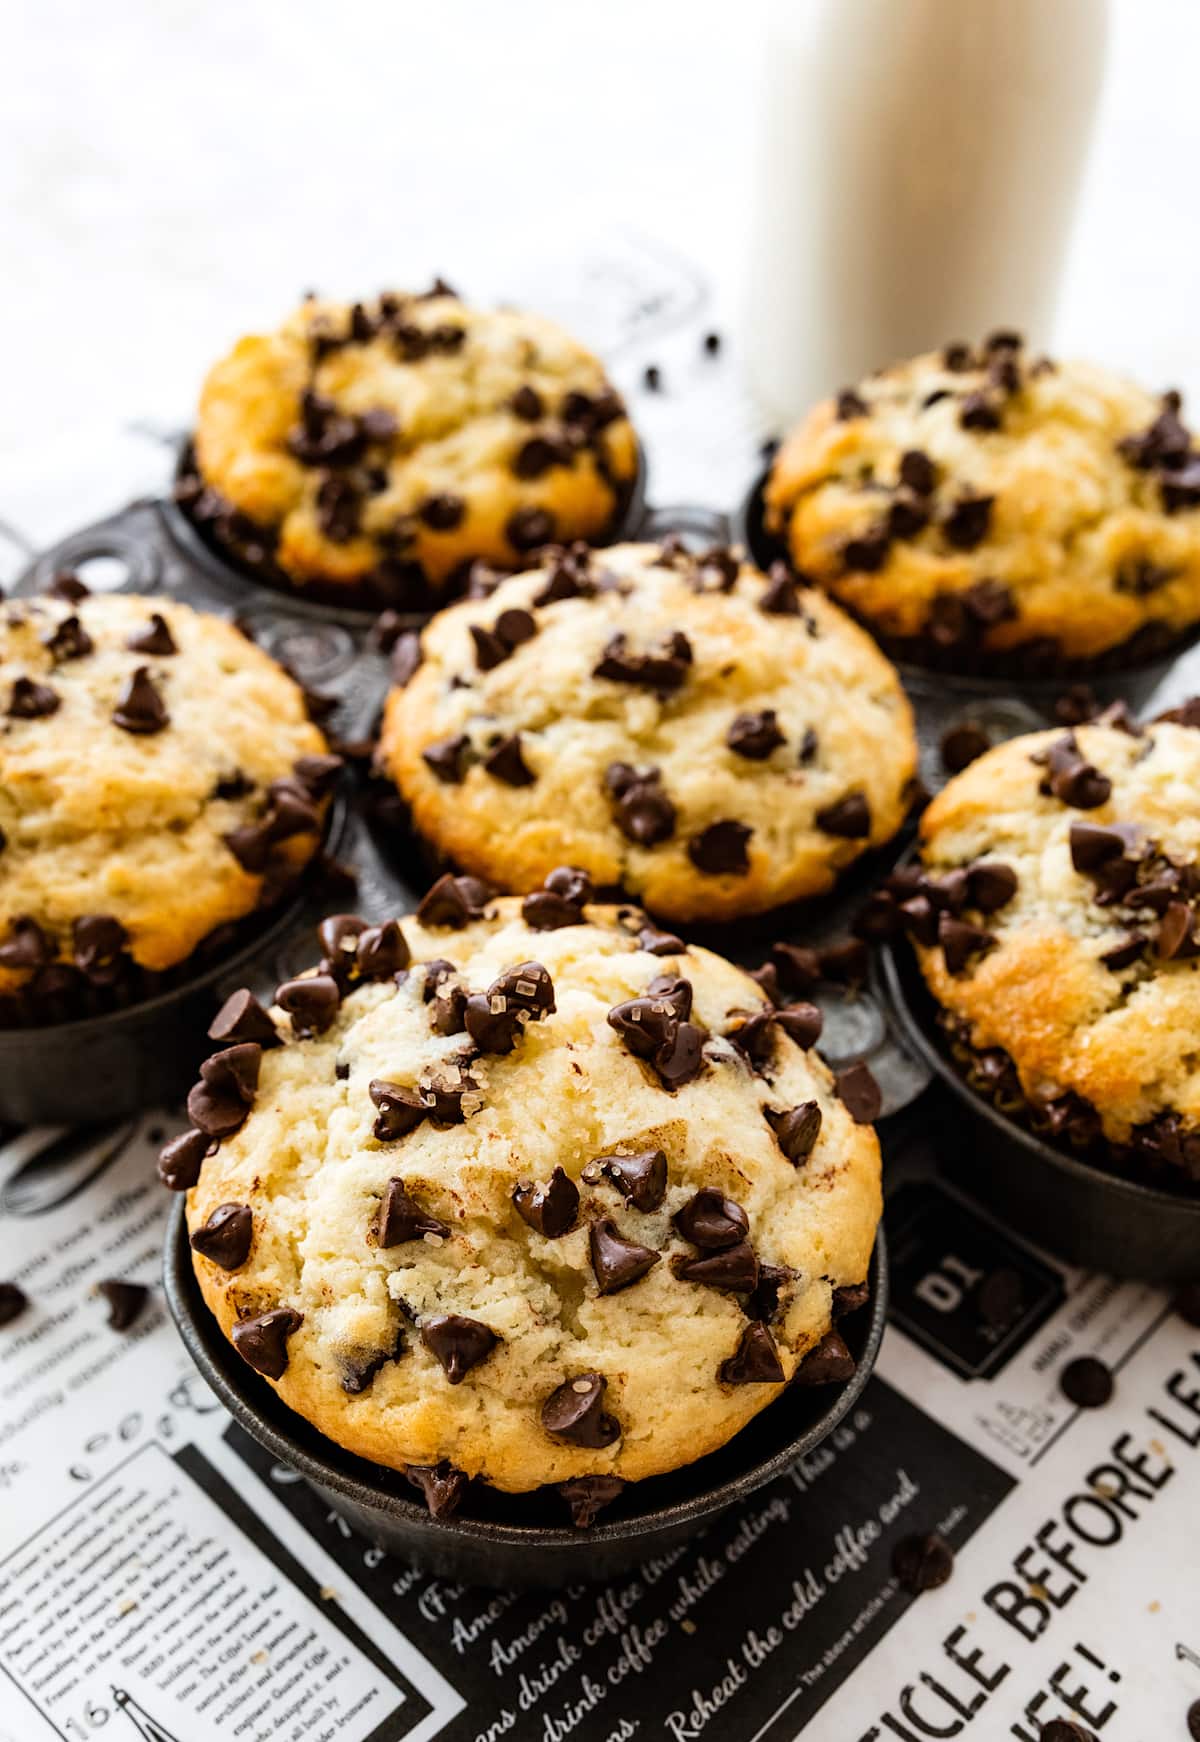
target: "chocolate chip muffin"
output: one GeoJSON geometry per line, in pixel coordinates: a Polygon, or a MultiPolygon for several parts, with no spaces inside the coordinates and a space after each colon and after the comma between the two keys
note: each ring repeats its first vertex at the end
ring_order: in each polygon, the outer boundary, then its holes
{"type": "Polygon", "coordinates": [[[894,670],[866,635],[818,591],[801,590],[783,573],[767,578],[723,549],[694,555],[676,546],[627,545],[596,553],[558,550],[539,569],[503,582],[489,597],[447,610],[396,654],[401,680],[386,704],[379,761],[409,804],[417,830],[460,867],[518,891],[532,891],[560,861],[580,865],[601,886],[619,886],[671,921],[734,918],[828,889],[843,866],[896,834],[907,812],[917,757],[911,712],[894,670]]]}
{"type": "Polygon", "coordinates": [[[962,344],[889,368],[817,407],[780,449],[767,484],[767,524],[786,543],[797,567],[829,589],[901,655],[925,663],[1026,672],[1134,662],[1161,652],[1200,622],[1200,452],[1194,448],[1177,392],[1159,399],[1098,365],[1028,359],[1017,334],[998,332],[976,352],[962,344]]]}
{"type": "Polygon", "coordinates": [[[162,988],[164,976],[203,949],[210,954],[230,938],[227,928],[277,898],[318,848],[328,791],[340,765],[307,715],[299,686],[229,623],[170,600],[126,595],[89,596],[77,582],[63,581],[65,595],[11,601],[0,617],[0,1023],[38,1023],[98,1012],[162,988]]]}
{"type": "Polygon", "coordinates": [[[1132,725],[1118,709],[1093,725],[1020,737],[989,751],[948,784],[922,817],[922,867],[893,876],[889,891],[970,1082],[1005,1111],[1111,1167],[1182,1188],[1200,1188],[1200,1074],[1195,1057],[1200,1014],[1200,705],[1194,704],[1143,728],[1132,725]]]}
{"type": "Polygon", "coordinates": [[[861,1304],[880,1206],[879,1144],[813,1050],[821,1015],[811,1004],[767,1005],[755,981],[723,959],[655,930],[638,909],[596,906],[585,874],[560,868],[540,893],[495,899],[474,878],[444,876],[411,918],[368,927],[345,915],[324,922],[319,969],[279,988],[271,1012],[239,993],[213,1025],[221,1046],[187,1101],[194,1128],[163,1151],[161,1176],[188,1195],[187,1221],[202,1293],[236,1349],[291,1407],[352,1453],[406,1472],[437,1514],[452,1509],[470,1477],[518,1493],[555,1483],[581,1524],[626,1483],[675,1469],[724,1444],[788,1385],[845,1381],[854,1366],[833,1319],[861,1304]]]}
{"type": "Polygon", "coordinates": [[[194,467],[177,488],[181,502],[226,550],[268,578],[344,604],[375,602],[421,610],[462,583],[474,559],[512,569],[553,539],[598,538],[612,526],[628,498],[638,463],[635,437],[620,399],[594,355],[552,323],[530,313],[470,309],[440,282],[425,296],[390,294],[351,305],[311,297],[274,333],[245,337],[212,369],[203,387],[194,437],[194,467]]]}

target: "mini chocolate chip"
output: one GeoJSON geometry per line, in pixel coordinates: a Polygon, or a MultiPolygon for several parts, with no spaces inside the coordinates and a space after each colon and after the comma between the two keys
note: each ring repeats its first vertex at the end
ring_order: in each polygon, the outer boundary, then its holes
{"type": "Polygon", "coordinates": [[[466,1473],[452,1465],[447,1459],[432,1466],[409,1464],[403,1470],[406,1479],[419,1489],[425,1501],[430,1517],[436,1520],[444,1520],[456,1515],[470,1481],[466,1473]]]}
{"type": "Polygon", "coordinates": [[[848,421],[869,415],[870,408],[867,403],[854,389],[845,388],[836,393],[835,408],[837,418],[842,421],[848,421]]]}
{"type": "Polygon", "coordinates": [[[793,1042],[804,1050],[810,1049],[820,1037],[823,1026],[823,1013],[818,1006],[807,1002],[796,1002],[777,1009],[775,1013],[775,1023],[793,1042]]]}
{"type": "Polygon", "coordinates": [[[170,720],[167,710],[146,666],[138,666],[122,688],[112,714],[113,723],[123,730],[134,734],[145,735],[154,734],[164,729],[170,720]]]}
{"type": "Polygon", "coordinates": [[[766,586],[758,601],[758,607],[764,614],[796,616],[802,614],[797,583],[783,562],[776,562],[770,567],[766,586]]]}
{"type": "Polygon", "coordinates": [[[597,1158],[595,1164],[614,1184],[627,1204],[644,1213],[658,1209],[664,1200],[668,1177],[666,1156],[661,1149],[649,1149],[626,1155],[608,1155],[597,1158]]]}
{"type": "Polygon", "coordinates": [[[456,1314],[434,1316],[424,1321],[421,1327],[422,1342],[439,1363],[452,1386],[459,1384],[469,1371],[486,1358],[501,1339],[492,1329],[477,1320],[456,1314]]]}
{"type": "Polygon", "coordinates": [[[291,1019],[294,1034],[301,1039],[308,1039],[326,1031],[336,1018],[341,1002],[341,992],[335,979],[329,974],[318,973],[287,981],[276,989],[275,1000],[291,1019]]]}
{"type": "Polygon", "coordinates": [[[580,1201],[579,1189],[560,1165],[556,1166],[546,1186],[539,1186],[527,1181],[519,1182],[512,1192],[512,1201],[522,1219],[539,1234],[548,1239],[556,1239],[567,1233],[574,1224],[580,1201]]]}
{"type": "Polygon", "coordinates": [[[754,832],[750,827],[733,819],[722,819],[709,825],[689,841],[687,847],[688,857],[698,870],[710,875],[745,875],[751,867],[746,845],[754,832]]]}
{"type": "Polygon", "coordinates": [[[702,1251],[696,1255],[678,1255],[671,1260],[671,1269],[677,1279],[736,1293],[749,1293],[758,1285],[759,1267],[756,1255],[748,1242],[742,1241],[715,1252],[702,1251]]]}
{"type": "Polygon", "coordinates": [[[839,838],[858,839],[869,837],[871,829],[871,814],[868,800],[861,791],[854,791],[817,811],[815,818],[817,826],[825,833],[839,838]]]}
{"type": "Polygon", "coordinates": [[[93,984],[100,986],[111,984],[119,972],[121,953],[129,938],[124,927],[115,917],[107,915],[87,915],[75,920],[72,927],[73,958],[76,965],[93,984]]]}
{"type": "Polygon", "coordinates": [[[422,648],[419,634],[410,631],[402,634],[396,639],[391,649],[389,660],[389,669],[392,683],[401,689],[406,687],[422,663],[422,648]]]}
{"type": "Polygon", "coordinates": [[[954,1564],[953,1550],[945,1539],[937,1533],[907,1535],[899,1540],[894,1547],[891,1560],[892,1571],[902,1589],[915,1596],[945,1584],[952,1575],[954,1564]]]}
{"type": "Polygon", "coordinates": [[[7,712],[10,718],[25,719],[34,719],[47,717],[55,713],[61,705],[60,697],[51,686],[25,677],[18,677],[13,683],[7,712]]]}
{"type": "Polygon", "coordinates": [[[242,988],[230,995],[218,1012],[207,1030],[209,1039],[222,1043],[255,1042],[264,1048],[280,1044],[279,1035],[270,1017],[257,998],[248,989],[242,988]]]}
{"type": "Polygon", "coordinates": [[[424,762],[439,780],[446,784],[459,784],[464,777],[469,740],[464,734],[456,734],[424,747],[421,753],[424,762]]]}
{"type": "Polygon", "coordinates": [[[131,1328],[142,1314],[150,1298],[150,1291],[145,1285],[121,1279],[107,1279],[96,1283],[96,1292],[106,1303],[108,1308],[107,1321],[109,1328],[122,1333],[131,1328]]]}
{"type": "Polygon", "coordinates": [[[1110,1369],[1095,1357],[1083,1356],[1070,1361],[1059,1374],[1059,1387],[1065,1397],[1079,1408],[1089,1409],[1102,1407],[1110,1401],[1114,1392],[1114,1381],[1110,1369]]]}
{"type": "Polygon", "coordinates": [[[667,956],[685,952],[688,946],[677,935],[664,932],[647,924],[638,933],[638,948],[647,953],[658,956],[667,956]]]}
{"type": "Polygon", "coordinates": [[[153,612],[146,626],[132,633],[127,639],[125,645],[128,650],[159,657],[168,657],[177,654],[178,648],[165,617],[161,613],[153,612]]]}
{"type": "Polygon", "coordinates": [[[63,619],[49,635],[43,640],[43,644],[57,663],[88,656],[94,649],[94,643],[77,615],[72,614],[63,619]]]}
{"type": "Polygon", "coordinates": [[[373,1125],[373,1135],[379,1142],[395,1141],[407,1135],[424,1121],[428,1114],[428,1108],[422,1098],[411,1089],[380,1079],[372,1079],[367,1089],[373,1105],[378,1109],[378,1116],[373,1125]]]}
{"type": "Polygon", "coordinates": [[[1009,865],[1000,861],[984,860],[978,861],[968,867],[968,874],[971,902],[985,913],[998,911],[1012,900],[1018,888],[1017,874],[1009,865]]]}
{"type": "Polygon", "coordinates": [[[6,1326],[16,1320],[28,1307],[28,1298],[17,1284],[10,1282],[0,1282],[0,1327],[6,1326]]]}
{"type": "Polygon", "coordinates": [[[168,1189],[174,1191],[187,1191],[198,1182],[203,1162],[210,1150],[213,1140],[203,1131],[189,1129],[167,1142],[159,1153],[156,1169],[159,1180],[168,1189]]]}
{"type": "Polygon", "coordinates": [[[962,973],[973,957],[994,947],[997,941],[993,934],[944,912],[938,918],[938,942],[941,946],[947,971],[954,975],[962,973]]]}
{"type": "Polygon", "coordinates": [[[785,734],[779,729],[775,710],[767,709],[757,713],[744,713],[735,717],[726,733],[726,743],[733,752],[750,760],[764,760],[785,741],[785,734]]]}
{"type": "Polygon", "coordinates": [[[749,1224],[745,1209],[715,1188],[707,1187],[699,1190],[672,1217],[672,1224],[682,1236],[698,1247],[717,1250],[739,1243],[748,1233],[749,1224]]]}
{"type": "Polygon", "coordinates": [[[617,1498],[626,1486],[625,1481],[615,1476],[593,1475],[571,1478],[556,1485],[558,1491],[568,1506],[573,1526],[584,1530],[592,1526],[600,1512],[617,1498]]]}
{"type": "Polygon", "coordinates": [[[284,1307],[273,1309],[251,1318],[243,1320],[233,1326],[231,1337],[234,1347],[247,1363],[266,1378],[278,1380],[289,1365],[288,1340],[303,1322],[303,1314],[293,1309],[284,1307]]]}
{"type": "Polygon", "coordinates": [[[204,1225],[191,1233],[190,1244],[194,1250],[227,1271],[235,1270],[245,1263],[250,1251],[253,1237],[253,1217],[251,1209],[245,1204],[231,1202],[220,1205],[213,1209],[204,1225]]]}
{"type": "Polygon", "coordinates": [[[882,1107],[882,1098],[879,1086],[868,1065],[861,1060],[837,1073],[835,1080],[835,1091],[856,1124],[870,1125],[879,1117],[882,1107]]]}
{"type": "Polygon", "coordinates": [[[547,1397],[540,1411],[541,1424],[546,1432],[563,1441],[587,1449],[601,1449],[612,1444],[621,1435],[617,1420],[603,1412],[603,1399],[608,1381],[597,1372],[587,1372],[566,1380],[547,1397]]]}
{"type": "Polygon", "coordinates": [[[544,508],[527,505],[514,510],[505,524],[505,532],[509,542],[518,553],[524,553],[548,544],[554,539],[555,522],[551,513],[544,508]]]}
{"type": "Polygon", "coordinates": [[[787,1110],[764,1109],[765,1117],[775,1133],[778,1144],[785,1157],[795,1165],[799,1165],[811,1152],[821,1131],[822,1113],[817,1101],[807,1101],[787,1110]]]}
{"type": "Polygon", "coordinates": [[[419,905],[416,916],[422,926],[441,926],[460,930],[471,921],[482,916],[491,892],[487,885],[472,877],[446,873],[433,884],[419,905]]]}
{"type": "Polygon", "coordinates": [[[541,395],[531,384],[525,383],[515,391],[509,401],[509,407],[517,417],[526,422],[536,422],[542,417],[544,410],[544,403],[541,395]]]}
{"type": "Polygon", "coordinates": [[[613,1294],[631,1286],[647,1274],[660,1260],[661,1254],[639,1243],[624,1238],[612,1218],[605,1217],[593,1222],[589,1230],[589,1248],[592,1269],[601,1295],[613,1294]]]}
{"type": "MultiPolygon", "coordinates": [[[[387,1182],[376,1225],[377,1242],[380,1249],[388,1249],[430,1235],[446,1238],[452,1232],[446,1224],[421,1207],[410,1195],[403,1181],[398,1178],[392,1178],[387,1182]]],[[[372,1083],[372,1091],[378,1085],[372,1083]]]]}
{"type": "Polygon", "coordinates": [[[957,550],[970,550],[976,548],[987,535],[994,501],[993,496],[964,496],[959,498],[942,520],[942,529],[948,542],[957,550]]]}
{"type": "Polygon", "coordinates": [[[484,757],[482,766],[489,775],[512,787],[524,787],[535,783],[537,776],[524,759],[521,733],[516,733],[502,740],[484,757]]]}
{"type": "Polygon", "coordinates": [[[461,497],[446,492],[427,497],[418,508],[419,517],[430,530],[441,532],[452,532],[463,522],[467,506],[461,497]]]}
{"type": "Polygon", "coordinates": [[[187,1113],[193,1124],[208,1137],[223,1138],[240,1128],[247,1117],[257,1089],[262,1049],[256,1042],[240,1042],[215,1054],[200,1065],[200,1081],[193,1086],[187,1097],[187,1113]]]}
{"type": "Polygon", "coordinates": [[[718,1379],[721,1383],[732,1386],[757,1383],[782,1383],[786,1376],[773,1338],[765,1323],[757,1320],[748,1324],[743,1331],[734,1354],[723,1362],[718,1370],[718,1379]]]}
{"type": "Polygon", "coordinates": [[[606,769],[605,784],[615,806],[616,821],[623,834],[637,845],[650,847],[670,838],[676,826],[676,809],[661,786],[661,771],[655,767],[640,772],[627,763],[613,763],[606,769]]]}
{"type": "Polygon", "coordinates": [[[362,978],[369,980],[383,980],[393,978],[407,968],[411,960],[411,953],[399,921],[389,920],[376,925],[369,926],[359,935],[356,956],[357,969],[362,978]]]}
{"type": "Polygon", "coordinates": [[[673,631],[664,637],[657,649],[638,654],[630,652],[627,636],[622,632],[614,633],[606,644],[601,658],[592,671],[597,678],[665,691],[678,689],[684,684],[693,661],[693,651],[687,637],[680,631],[673,631]]]}
{"type": "Polygon", "coordinates": [[[963,722],[947,730],[941,739],[940,750],[942,762],[947,771],[953,774],[959,773],[990,748],[990,738],[982,727],[971,722],[963,722]]]}

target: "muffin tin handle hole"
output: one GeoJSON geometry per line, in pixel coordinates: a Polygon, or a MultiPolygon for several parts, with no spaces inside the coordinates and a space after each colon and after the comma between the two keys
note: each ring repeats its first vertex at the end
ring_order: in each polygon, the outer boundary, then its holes
{"type": "Polygon", "coordinates": [[[695,504],[683,504],[649,508],[635,531],[639,539],[652,542],[673,534],[681,536],[690,548],[702,548],[713,545],[728,545],[732,538],[732,522],[727,514],[695,504]]]}
{"type": "Polygon", "coordinates": [[[63,542],[44,555],[35,566],[33,577],[36,590],[43,591],[49,587],[58,573],[68,571],[75,574],[91,591],[98,593],[132,592],[148,593],[157,589],[160,567],[157,551],[114,529],[105,528],[63,542]]]}

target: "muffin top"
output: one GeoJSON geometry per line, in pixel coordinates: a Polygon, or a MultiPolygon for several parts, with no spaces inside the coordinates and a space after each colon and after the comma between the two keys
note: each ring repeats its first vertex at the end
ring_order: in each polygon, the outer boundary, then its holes
{"type": "Polygon", "coordinates": [[[1200,807],[1200,707],[1194,705],[1149,726],[1098,724],[1019,737],[989,751],[949,783],[925,812],[921,827],[925,876],[895,890],[917,946],[924,975],[937,1001],[960,1022],[962,1035],[974,1049],[1002,1049],[1018,1073],[1021,1091],[1049,1127],[1082,1144],[1098,1136],[1159,1168],[1176,1166],[1200,1180],[1200,807]]]}
{"type": "Polygon", "coordinates": [[[184,492],[194,511],[241,551],[295,586],[366,587],[378,598],[418,608],[475,558],[510,568],[554,538],[598,537],[610,525],[637,468],[637,445],[623,405],[595,356],[550,321],[515,310],[472,310],[441,285],[425,296],[390,294],[352,305],[311,297],[274,333],[244,337],[210,372],[202,391],[194,438],[199,481],[184,492]]]}
{"type": "Polygon", "coordinates": [[[993,659],[1019,648],[1023,669],[1093,660],[1119,647],[1123,659],[1151,654],[1200,618],[1200,453],[1193,451],[1177,393],[1159,399],[1095,364],[1028,361],[1017,335],[998,332],[977,353],[959,344],[885,370],[818,406],[780,448],[767,487],[768,525],[786,541],[796,566],[819,581],[903,652],[925,661],[993,659]]]}
{"type": "Polygon", "coordinates": [[[379,760],[409,803],[417,829],[460,866],[517,892],[534,889],[557,863],[579,864],[602,886],[620,886],[660,915],[681,921],[751,914],[829,888],[840,868],[897,832],[907,811],[917,756],[911,712],[894,670],[871,640],[819,592],[800,590],[783,574],[767,578],[722,549],[696,556],[673,546],[628,545],[596,553],[559,551],[538,570],[505,580],[486,600],[465,602],[437,616],[416,645],[399,648],[400,678],[386,705],[379,760]]]}
{"type": "Polygon", "coordinates": [[[168,1182],[191,1187],[187,1215],[203,1295],[237,1348],[293,1408],[353,1453],[453,1485],[471,1475],[513,1492],[587,1476],[634,1480],[676,1468],[728,1441],[810,1359],[800,1382],[847,1377],[854,1367],[830,1322],[840,1308],[859,1304],[880,1209],[879,1148],[871,1127],[856,1123],[812,1047],[821,1017],[809,1004],[774,1010],[748,975],[717,956],[655,933],[638,910],[590,905],[587,878],[560,870],[546,902],[494,899],[472,878],[442,878],[404,925],[327,920],[321,969],[281,988],[270,1016],[242,995],[213,1028],[231,1046],[208,1063],[188,1103],[201,1153],[207,1133],[222,1139],[216,1152],[168,1182]]]}
{"type": "Polygon", "coordinates": [[[76,974],[100,990],[131,962],[154,972],[181,962],[214,929],[248,914],[269,898],[317,849],[325,793],[338,765],[306,714],[301,690],[285,672],[229,623],[166,598],[116,594],[13,600],[0,613],[0,992],[29,986],[66,995],[76,974]]]}

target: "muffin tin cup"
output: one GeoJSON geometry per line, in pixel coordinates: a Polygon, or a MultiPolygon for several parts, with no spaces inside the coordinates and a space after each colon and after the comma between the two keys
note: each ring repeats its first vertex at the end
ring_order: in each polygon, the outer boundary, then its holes
{"type": "Polygon", "coordinates": [[[903,940],[883,947],[876,959],[882,996],[900,1040],[932,1074],[940,1089],[940,1103],[930,1102],[926,1117],[947,1166],[967,1190],[1034,1241],[1074,1264],[1114,1275],[1167,1285],[1193,1281],[1200,1275],[1200,1194],[1189,1198],[1107,1172],[1070,1154],[1005,1115],[968,1085],[940,1044],[934,1000],[926,988],[912,949],[903,940]]]}
{"type": "Polygon", "coordinates": [[[507,1496],[480,1487],[470,1490],[461,1513],[449,1520],[434,1521],[403,1476],[344,1451],[284,1405],[235,1352],[202,1299],[187,1240],[184,1200],[172,1210],[165,1249],[163,1277],[166,1301],[188,1351],[211,1388],[242,1428],[272,1455],[300,1474],[353,1527],[385,1550],[440,1576],[496,1587],[555,1587],[610,1578],[696,1534],[727,1508],[779,1476],[826,1438],[859,1397],[875,1363],[886,1322],[888,1273],[883,1231],[878,1235],[870,1271],[871,1298],[867,1307],[839,1321],[839,1329],[859,1364],[855,1374],[843,1387],[788,1388],[726,1446],[680,1471],[631,1485],[589,1530],[569,1526],[565,1505],[556,1493],[507,1496]]]}
{"type": "MultiPolygon", "coordinates": [[[[337,601],[338,590],[354,592],[353,586],[340,590],[336,584],[291,587],[283,576],[277,581],[251,566],[240,562],[171,495],[161,501],[159,508],[166,532],[179,553],[227,596],[229,602],[272,599],[294,616],[341,626],[353,632],[365,632],[388,604],[383,598],[347,605],[337,601]]],[[[647,466],[643,448],[637,444],[637,469],[625,488],[609,528],[590,543],[601,546],[637,537],[646,514],[647,466]]],[[[460,596],[450,591],[425,611],[398,612],[400,627],[420,629],[435,611],[460,596]]],[[[191,465],[192,442],[189,434],[179,444],[175,474],[176,481],[186,475],[191,465]]]]}

